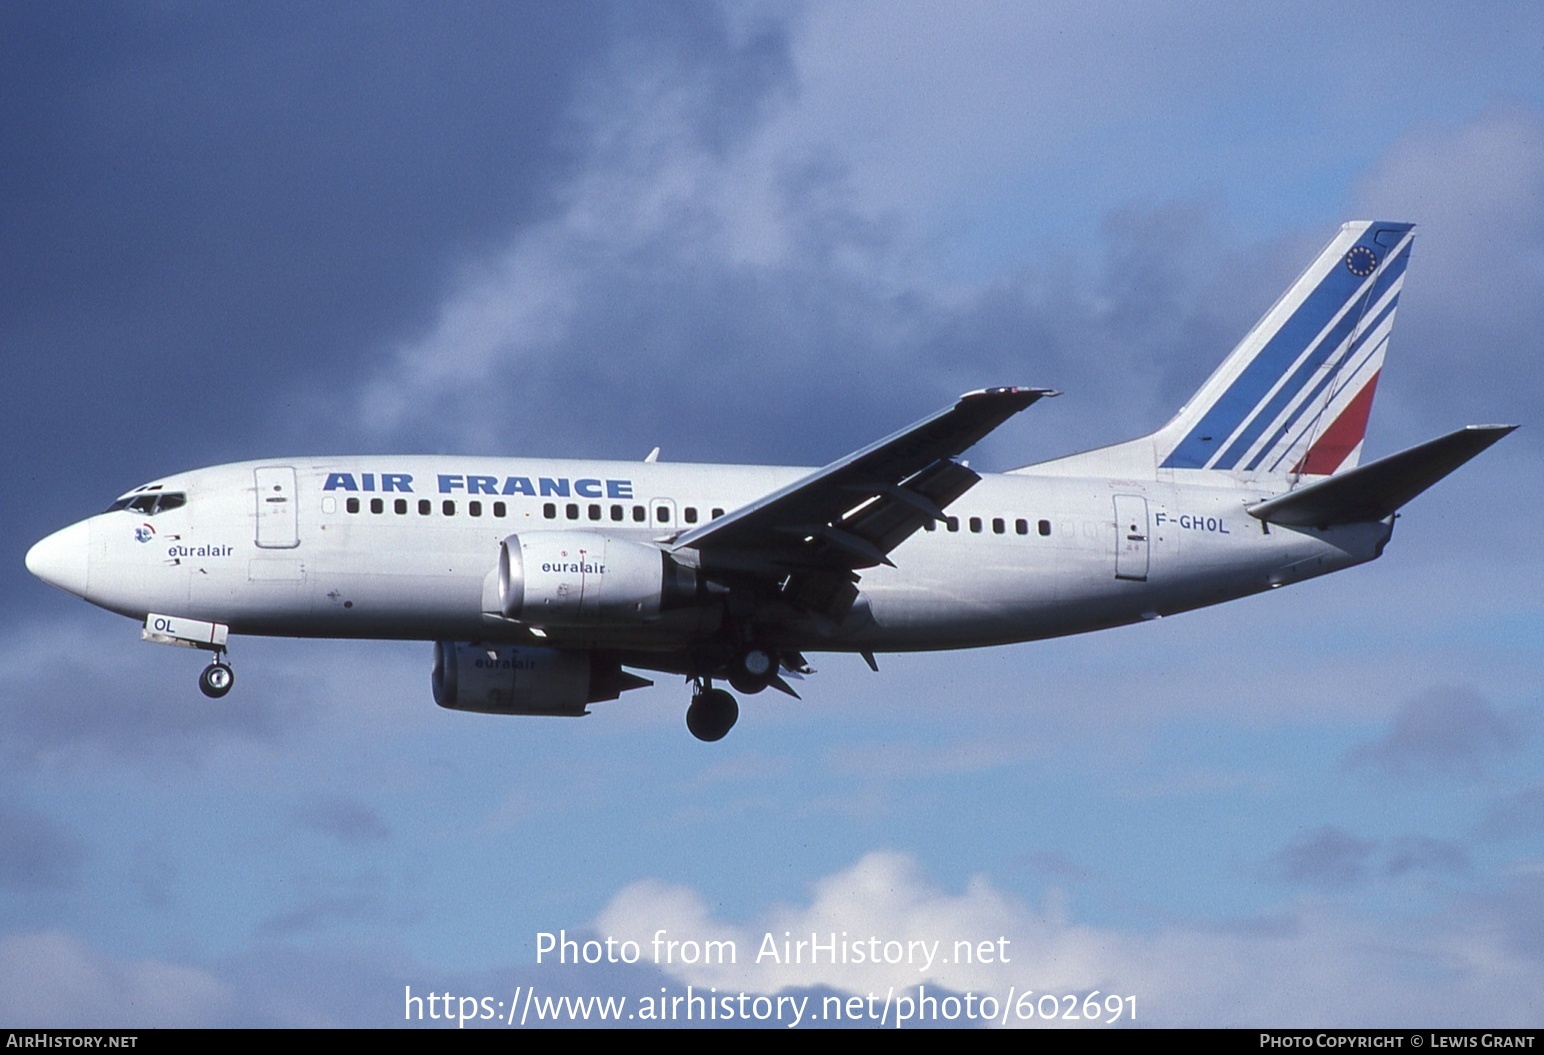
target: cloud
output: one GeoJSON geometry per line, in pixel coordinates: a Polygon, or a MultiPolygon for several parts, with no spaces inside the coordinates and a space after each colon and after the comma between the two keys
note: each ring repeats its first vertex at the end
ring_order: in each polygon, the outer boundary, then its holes
{"type": "Polygon", "coordinates": [[[1392,841],[1387,850],[1384,874],[1393,878],[1424,873],[1455,874],[1466,872],[1469,867],[1468,855],[1462,847],[1453,841],[1419,836],[1405,836],[1392,841]]]}
{"type": "Polygon", "coordinates": [[[1499,760],[1518,752],[1525,730],[1522,720],[1501,710],[1474,691],[1460,688],[1434,688],[1402,705],[1385,735],[1355,747],[1346,756],[1350,765],[1369,767],[1387,776],[1415,780],[1429,780],[1434,777],[1475,778],[1499,760]]]}
{"type": "Polygon", "coordinates": [[[16,629],[0,649],[0,694],[8,702],[0,711],[0,736],[6,756],[30,766],[49,760],[78,760],[94,752],[159,771],[197,766],[209,750],[227,743],[271,743],[285,740],[310,721],[308,709],[283,693],[248,695],[239,702],[206,700],[194,687],[194,674],[203,661],[180,650],[150,650],[133,638],[103,639],[84,649],[82,641],[101,637],[102,629],[58,622],[16,629]],[[169,686],[166,660],[193,659],[169,686]]]}
{"type": "Polygon", "coordinates": [[[39,1027],[103,1028],[180,1027],[218,1023],[234,1001],[229,986],[207,971],[157,960],[125,960],[102,954],[72,935],[53,931],[0,937],[0,1018],[39,1027]]]}
{"type": "Polygon", "coordinates": [[[378,811],[354,799],[337,795],[318,798],[308,802],[296,810],[297,821],[304,827],[322,833],[345,845],[356,846],[385,841],[391,832],[378,811]]]}
{"type": "MultiPolygon", "coordinates": [[[[1412,341],[1408,332],[1396,337],[1397,354],[1414,377],[1419,370],[1442,379],[1440,384],[1408,386],[1408,401],[1425,414],[1494,421],[1527,421],[1544,399],[1544,377],[1519,357],[1544,327],[1544,301],[1537,294],[1544,277],[1544,114],[1536,107],[1515,101],[1495,104],[1466,122],[1414,127],[1400,136],[1362,181],[1356,195],[1361,212],[1418,222],[1416,258],[1406,290],[1421,299],[1419,339],[1412,341]]],[[[1513,440],[1535,448],[1539,440],[1523,434],[1513,440]]]]}
{"type": "MultiPolygon", "coordinates": [[[[879,851],[813,883],[805,903],[766,907],[738,925],[717,917],[702,894],[689,887],[644,880],[621,889],[595,919],[594,933],[638,942],[645,961],[652,960],[652,940],[663,929],[666,941],[695,942],[697,962],[683,962],[681,944],[661,970],[681,984],[766,993],[824,988],[843,995],[915,991],[919,983],[958,993],[996,994],[1015,992],[1136,995],[1138,1025],[1243,1025],[1265,1021],[1303,1025],[1444,1024],[1528,1025],[1536,1018],[1538,985],[1544,981],[1544,947],[1536,947],[1536,876],[1523,874],[1481,895],[1465,895],[1427,916],[1401,915],[1381,926],[1322,900],[1298,904],[1230,926],[1202,923],[1128,929],[1079,923],[1058,894],[1036,907],[1000,890],[986,876],[973,877],[957,895],[932,884],[908,855],[879,851]],[[940,955],[935,965],[834,962],[828,953],[812,964],[806,944],[802,962],[754,962],[757,952],[799,941],[866,943],[872,936],[896,949],[937,941],[940,955]],[[1002,952],[989,962],[965,963],[953,955],[960,940],[1002,952]],[[708,941],[735,943],[736,964],[700,962],[708,941]]],[[[1374,846],[1332,829],[1313,834],[1302,842],[1301,867],[1318,874],[1355,876],[1369,870],[1374,846]]],[[[1391,861],[1409,858],[1410,842],[1397,840],[1391,861]]]]}
{"type": "Polygon", "coordinates": [[[1334,826],[1327,826],[1299,835],[1268,862],[1268,871],[1286,881],[1330,887],[1348,887],[1359,883],[1366,875],[1376,844],[1369,840],[1357,838],[1334,826]]]}
{"type": "Polygon", "coordinates": [[[0,856],[0,886],[19,892],[55,889],[74,885],[85,856],[79,841],[64,828],[45,815],[21,804],[0,799],[0,844],[6,848],[0,856]]]}
{"type": "Polygon", "coordinates": [[[1521,838],[1544,832],[1544,782],[1538,782],[1506,796],[1493,804],[1487,809],[1480,826],[1481,833],[1492,838],[1521,838]]]}

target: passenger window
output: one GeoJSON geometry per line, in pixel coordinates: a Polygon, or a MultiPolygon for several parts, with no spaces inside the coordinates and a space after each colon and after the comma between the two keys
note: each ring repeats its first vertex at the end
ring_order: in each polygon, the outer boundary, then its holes
{"type": "Polygon", "coordinates": [[[456,508],[454,500],[445,500],[442,504],[442,512],[444,516],[451,517],[455,515],[456,508]]]}
{"type": "Polygon", "coordinates": [[[565,510],[567,519],[572,520],[578,520],[580,516],[580,509],[578,504],[574,503],[568,503],[565,510]]]}
{"type": "Polygon", "coordinates": [[[423,516],[431,515],[432,511],[432,502],[427,499],[421,499],[418,503],[418,513],[423,516]]]}
{"type": "Polygon", "coordinates": [[[468,514],[473,517],[480,517],[482,513],[482,502],[475,500],[468,502],[468,514]]]}
{"type": "Polygon", "coordinates": [[[555,503],[549,503],[543,504],[543,515],[545,519],[556,519],[557,515],[557,511],[555,503]]]}
{"type": "Polygon", "coordinates": [[[634,522],[641,523],[645,522],[646,518],[645,508],[640,505],[634,505],[632,512],[632,518],[634,522]]]}
{"type": "Polygon", "coordinates": [[[1050,536],[1051,532],[1051,521],[1044,519],[1038,520],[1038,533],[1042,536],[1050,536]]]}
{"type": "Polygon", "coordinates": [[[992,520],[992,528],[994,533],[1000,535],[1005,533],[1006,529],[1005,519],[999,517],[992,520]]]}
{"type": "Polygon", "coordinates": [[[497,501],[493,503],[493,515],[497,518],[505,518],[507,511],[507,507],[505,502],[501,501],[497,501]]]}
{"type": "Polygon", "coordinates": [[[625,515],[625,511],[623,506],[619,504],[613,504],[610,508],[610,519],[614,522],[620,522],[624,520],[625,515]]]}
{"type": "Polygon", "coordinates": [[[656,508],[656,518],[659,523],[666,524],[670,522],[670,511],[669,506],[661,505],[656,508]]]}
{"type": "Polygon", "coordinates": [[[686,507],[684,511],[684,518],[687,524],[696,524],[698,517],[698,510],[694,507],[686,507]]]}
{"type": "Polygon", "coordinates": [[[373,514],[381,514],[384,510],[384,501],[380,498],[372,498],[370,502],[370,509],[373,514]]]}
{"type": "Polygon", "coordinates": [[[711,512],[711,517],[716,520],[724,516],[724,509],[718,507],[714,507],[711,512]]]}
{"type": "Polygon", "coordinates": [[[1027,520],[1023,518],[1015,519],[1015,529],[1017,534],[1022,536],[1028,534],[1029,529],[1027,520]]]}
{"type": "Polygon", "coordinates": [[[936,521],[928,520],[924,522],[924,529],[929,532],[933,532],[936,531],[936,521]]]}
{"type": "Polygon", "coordinates": [[[588,508],[588,518],[592,521],[598,521],[602,519],[602,507],[598,504],[591,504],[588,508]]]}
{"type": "Polygon", "coordinates": [[[397,515],[405,515],[408,511],[408,503],[406,499],[402,498],[397,498],[394,502],[394,510],[397,515]]]}
{"type": "Polygon", "coordinates": [[[971,517],[969,520],[969,528],[972,533],[980,533],[982,530],[982,519],[979,517],[971,517]]]}
{"type": "Polygon", "coordinates": [[[956,517],[948,517],[946,520],[946,527],[949,532],[958,532],[959,528],[959,519],[956,517]]]}
{"type": "Polygon", "coordinates": [[[345,506],[347,512],[351,514],[357,514],[360,510],[360,500],[356,497],[350,497],[346,499],[345,506]]]}

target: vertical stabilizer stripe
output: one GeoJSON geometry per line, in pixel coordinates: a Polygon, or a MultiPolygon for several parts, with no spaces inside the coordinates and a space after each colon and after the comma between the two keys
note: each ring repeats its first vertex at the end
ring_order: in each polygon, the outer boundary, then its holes
{"type": "Polygon", "coordinates": [[[1375,373],[1335,421],[1316,442],[1294,469],[1293,473],[1318,475],[1332,475],[1363,440],[1379,375],[1375,373]]]}
{"type": "MultiPolygon", "coordinates": [[[[1362,329],[1345,353],[1333,367],[1324,371],[1307,395],[1293,410],[1268,441],[1245,467],[1251,471],[1257,469],[1263,461],[1274,453],[1279,454],[1279,446],[1284,436],[1298,424],[1311,409],[1317,407],[1316,413],[1325,410],[1318,402],[1328,386],[1338,380],[1344,383],[1353,378],[1355,369],[1364,364],[1356,364],[1357,355],[1369,341],[1380,332],[1392,315],[1397,304],[1397,291],[1387,302],[1372,323],[1362,329]],[[1355,364],[1349,371],[1348,364],[1355,364]]],[[[1273,407],[1268,410],[1267,421],[1274,420],[1279,408],[1273,407]]],[[[1381,339],[1374,347],[1381,345],[1381,339]]]]}
{"type": "MultiPolygon", "coordinates": [[[[1193,419],[1184,434],[1160,464],[1165,468],[1236,468],[1264,432],[1272,426],[1312,382],[1317,370],[1346,346],[1360,344],[1360,324],[1364,307],[1376,306],[1392,288],[1390,310],[1409,257],[1411,224],[1372,223],[1364,226],[1352,242],[1347,243],[1348,230],[1331,242],[1289,293],[1297,295],[1286,319],[1267,335],[1256,333],[1280,308],[1273,308],[1234,353],[1246,359],[1223,391],[1193,419]],[[1373,276],[1355,266],[1362,259],[1381,265],[1373,276]],[[1251,353],[1247,349],[1256,339],[1264,342],[1251,353]],[[1398,241],[1388,246],[1390,234],[1398,241]]],[[[1379,309],[1378,325],[1387,314],[1379,309]]]]}
{"type": "MultiPolygon", "coordinates": [[[[1376,304],[1393,283],[1402,278],[1408,255],[1402,254],[1384,269],[1365,293],[1356,296],[1339,318],[1311,349],[1276,392],[1255,409],[1245,426],[1212,467],[1223,469],[1237,469],[1257,439],[1333,358],[1362,326],[1364,305],[1376,304]]],[[[1397,297],[1397,293],[1390,300],[1389,311],[1397,297]]]]}

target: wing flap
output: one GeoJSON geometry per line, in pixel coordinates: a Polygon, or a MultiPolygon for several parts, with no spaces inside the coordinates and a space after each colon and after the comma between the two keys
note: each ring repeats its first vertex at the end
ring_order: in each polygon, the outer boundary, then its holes
{"type": "Polygon", "coordinates": [[[1247,511],[1260,520],[1285,526],[1325,528],[1341,524],[1382,520],[1515,429],[1512,425],[1478,425],[1467,427],[1374,462],[1347,471],[1302,488],[1248,507],[1247,511]]]}

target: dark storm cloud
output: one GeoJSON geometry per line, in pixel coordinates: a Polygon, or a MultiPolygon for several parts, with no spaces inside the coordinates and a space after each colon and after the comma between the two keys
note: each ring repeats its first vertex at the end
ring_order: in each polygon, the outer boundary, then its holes
{"type": "Polygon", "coordinates": [[[410,388],[415,398],[394,428],[398,441],[518,453],[633,457],[661,444],[665,459],[821,464],[935,410],[963,391],[995,384],[1038,384],[1063,388],[1072,406],[1036,407],[1015,438],[973,455],[1004,467],[1132,436],[1163,423],[1273,298],[1274,267],[1249,260],[1242,246],[1216,245],[1201,210],[1192,206],[1122,211],[1097,238],[1095,260],[1048,261],[946,299],[929,288],[922,274],[893,277],[907,250],[896,231],[866,218],[847,202],[840,171],[807,170],[772,187],[778,237],[795,248],[750,261],[718,246],[721,226],[740,222],[710,200],[678,202],[678,222],[639,233],[631,244],[596,246],[570,224],[514,244],[512,273],[465,297],[468,302],[519,298],[540,275],[561,287],[550,319],[494,318],[425,339],[378,386],[410,388]],[[468,376],[476,390],[511,392],[519,412],[465,404],[468,376]],[[461,371],[424,373],[479,339],[487,348],[461,371]]]}
{"type": "MultiPolygon", "coordinates": [[[[31,539],[104,505],[115,493],[158,474],[299,441],[297,406],[279,393],[299,388],[327,404],[326,392],[354,372],[374,339],[429,309],[448,258],[539,208],[551,180],[565,169],[559,129],[577,80],[608,39],[606,8],[540,3],[429,8],[411,4],[221,6],[108,4],[81,7],[22,4],[0,8],[0,342],[0,383],[9,398],[1,434],[12,481],[27,482],[53,501],[22,506],[15,524],[31,539]]],[[[0,586],[19,577],[20,550],[0,571],[0,586]]]]}
{"type": "MultiPolygon", "coordinates": [[[[166,472],[269,452],[363,447],[348,395],[382,344],[429,321],[450,273],[546,213],[576,165],[575,99],[638,37],[688,71],[699,140],[725,150],[752,119],[786,66],[786,48],[775,27],[730,31],[722,12],[704,3],[651,4],[647,18],[629,5],[531,2],[431,8],[413,4],[271,5],[247,8],[102,4],[85,8],[9,5],[0,10],[0,169],[0,385],[10,398],[0,433],[11,479],[46,497],[14,508],[17,538],[31,540],[107,504],[116,493],[166,472]]],[[[14,604],[23,544],[0,565],[0,604],[14,604]]]]}
{"type": "Polygon", "coordinates": [[[1497,761],[1517,752],[1528,730],[1520,718],[1506,713],[1472,690],[1456,688],[1434,689],[1402,705],[1385,735],[1352,749],[1346,759],[1354,766],[1368,767],[1386,775],[1408,779],[1427,779],[1433,777],[1476,777],[1497,761]]]}

